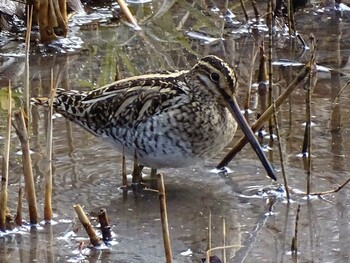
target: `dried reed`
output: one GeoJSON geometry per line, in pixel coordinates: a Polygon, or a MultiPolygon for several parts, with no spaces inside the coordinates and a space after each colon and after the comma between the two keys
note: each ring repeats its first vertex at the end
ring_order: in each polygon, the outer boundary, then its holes
{"type": "Polygon", "coordinates": [[[101,240],[100,239],[96,234],[96,233],[91,224],[90,221],[86,215],[82,208],[79,204],[77,204],[73,206],[77,214],[79,219],[86,231],[90,239],[91,244],[94,246],[98,246],[102,244],[101,240]]]}
{"type": "Polygon", "coordinates": [[[123,13],[127,19],[130,24],[132,25],[135,30],[141,30],[141,28],[138,24],[136,19],[135,18],[131,13],[125,1],[123,0],[117,0],[118,3],[123,13]]]}
{"type": "Polygon", "coordinates": [[[23,219],[22,212],[23,196],[22,192],[24,188],[20,187],[19,186],[18,195],[17,211],[15,219],[15,223],[19,226],[22,226],[22,217],[23,219]]]}
{"type": "MultiPolygon", "coordinates": [[[[274,113],[273,115],[276,132],[279,153],[281,166],[282,175],[284,183],[284,187],[286,192],[287,200],[288,204],[290,201],[290,195],[289,190],[288,183],[285,170],[284,159],[281,143],[281,139],[279,131],[279,126],[277,120],[276,111],[274,108],[274,113]]],[[[275,102],[273,102],[273,105],[275,109],[275,102]]]]}
{"type": "Polygon", "coordinates": [[[106,209],[102,208],[100,211],[99,215],[98,213],[98,218],[100,223],[100,227],[102,235],[102,238],[104,242],[108,242],[113,240],[113,238],[111,232],[111,226],[110,226],[108,218],[106,209]]]}
{"type": "Polygon", "coordinates": [[[315,77],[316,68],[315,59],[316,59],[315,54],[316,45],[314,36],[311,33],[310,37],[311,47],[312,45],[311,52],[311,58],[310,63],[314,70],[310,70],[309,75],[309,79],[306,95],[306,121],[304,141],[303,148],[303,153],[304,155],[307,151],[307,181],[306,190],[307,194],[311,194],[311,185],[312,155],[311,132],[311,98],[315,83],[316,78],[315,77]]]}
{"type": "Polygon", "coordinates": [[[49,102],[48,115],[48,122],[47,135],[46,150],[47,172],[45,175],[45,188],[44,211],[44,220],[49,222],[52,218],[52,175],[52,149],[53,145],[52,141],[53,133],[53,104],[56,92],[57,85],[54,85],[54,81],[53,70],[51,70],[51,90],[49,102]]]}
{"type": "Polygon", "coordinates": [[[28,132],[26,127],[25,114],[24,110],[22,107],[19,111],[14,114],[15,118],[12,124],[14,127],[21,144],[22,154],[23,171],[24,175],[25,183],[26,196],[28,204],[29,210],[30,224],[37,224],[38,222],[37,206],[36,201],[35,187],[33,175],[31,158],[30,154],[30,150],[28,132]]]}
{"type": "Polygon", "coordinates": [[[162,227],[163,238],[164,246],[165,251],[166,263],[170,263],[173,262],[172,259],[172,253],[170,241],[170,236],[169,231],[168,220],[166,202],[166,198],[164,182],[162,174],[157,174],[157,179],[158,191],[160,206],[160,211],[162,227]]]}
{"type": "Polygon", "coordinates": [[[0,193],[0,230],[5,232],[6,228],[7,203],[8,199],[8,187],[9,165],[9,156],[10,152],[11,134],[11,128],[12,106],[12,95],[11,82],[9,81],[8,89],[7,106],[7,119],[5,139],[4,153],[2,161],[3,161],[2,166],[1,190],[0,193]]]}

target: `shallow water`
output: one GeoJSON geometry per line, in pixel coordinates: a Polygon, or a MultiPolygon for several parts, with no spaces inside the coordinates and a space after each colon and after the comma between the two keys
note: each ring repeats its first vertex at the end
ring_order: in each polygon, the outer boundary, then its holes
{"type": "MultiPolygon", "coordinates": [[[[350,262],[350,232],[349,185],[337,193],[308,199],[299,192],[306,191],[306,164],[300,155],[304,133],[306,89],[301,85],[282,106],[277,116],[281,135],[286,173],[292,191],[292,202],[288,204],[282,192],[266,177],[261,164],[249,146],[245,147],[227,167],[233,171],[224,176],[211,172],[234,143],[217,157],[184,169],[165,169],[161,171],[165,177],[169,223],[174,262],[200,262],[205,255],[209,213],[212,213],[212,247],[223,245],[223,219],[226,227],[225,245],[236,245],[226,251],[226,262],[350,262]],[[298,230],[298,255],[294,258],[289,251],[294,234],[297,209],[300,203],[298,230]]],[[[55,225],[41,224],[37,229],[25,227],[0,236],[0,262],[165,262],[157,193],[149,191],[135,199],[132,194],[125,200],[121,189],[121,155],[112,148],[58,116],[54,122],[54,154],[53,161],[54,181],[53,204],[55,225]],[[111,246],[103,249],[91,249],[86,247],[89,243],[86,233],[76,220],[73,206],[76,202],[82,205],[87,213],[96,212],[106,207],[115,238],[111,246]],[[84,248],[79,251],[79,243],[84,248]]],[[[77,18],[72,24],[69,38],[58,43],[33,49],[30,59],[30,78],[32,94],[48,95],[51,68],[63,88],[70,89],[91,89],[113,81],[118,63],[122,77],[166,69],[185,69],[194,64],[197,55],[216,54],[233,64],[238,64],[240,75],[239,100],[243,101],[256,46],[252,35],[246,33],[248,27],[236,26],[220,34],[222,20],[215,11],[206,13],[199,2],[194,6],[184,1],[156,1],[130,5],[140,23],[143,31],[134,31],[124,23],[110,22],[112,6],[97,10],[88,18],[77,18]],[[203,31],[211,37],[201,41],[187,38],[185,33],[194,29],[203,31]]],[[[349,148],[350,106],[347,102],[350,92],[346,88],[340,97],[339,103],[332,107],[332,103],[342,87],[349,79],[349,17],[347,13],[340,19],[333,10],[309,9],[297,14],[297,29],[308,44],[310,32],[318,39],[317,64],[333,69],[331,72],[319,72],[312,99],[312,191],[324,191],[333,189],[350,177],[349,148]]],[[[34,108],[31,129],[32,156],[36,182],[40,217],[42,213],[46,139],[45,134],[45,114],[43,109],[34,108]]],[[[24,65],[24,46],[2,38],[0,47],[2,60],[12,59],[11,68],[1,72],[1,85],[5,86],[7,76],[11,76],[17,97],[21,97],[24,65]]],[[[273,55],[273,60],[286,59],[305,63],[310,59],[310,50],[304,50],[299,41],[289,42],[284,35],[275,39],[278,46],[273,55]]],[[[18,142],[14,134],[12,141],[9,208],[15,212],[18,187],[23,184],[18,142]]],[[[275,95],[284,89],[298,70],[297,68],[274,66],[275,95]]],[[[283,184],[277,144],[267,153],[278,172],[278,183],[283,184]]],[[[234,11],[238,21],[244,21],[240,7],[234,11]]],[[[132,162],[127,160],[128,173],[132,173],[132,162]]],[[[214,252],[223,260],[223,251],[214,252]]],[[[258,69],[258,57],[253,68],[258,69]]],[[[2,113],[1,126],[5,125],[2,113]]],[[[264,3],[260,10],[267,10],[264,3]]],[[[27,216],[26,204],[23,212],[27,216]]]]}

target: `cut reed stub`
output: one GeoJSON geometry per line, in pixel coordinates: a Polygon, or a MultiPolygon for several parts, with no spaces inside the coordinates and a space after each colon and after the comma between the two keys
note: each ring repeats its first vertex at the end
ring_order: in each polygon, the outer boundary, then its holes
{"type": "Polygon", "coordinates": [[[109,242],[113,240],[112,234],[111,231],[111,227],[108,220],[107,213],[106,209],[102,208],[100,211],[99,215],[98,213],[98,217],[100,224],[100,228],[102,235],[102,240],[105,242],[109,242]]]}
{"type": "Polygon", "coordinates": [[[102,242],[98,236],[97,236],[95,231],[92,226],[89,219],[88,218],[82,208],[79,204],[77,204],[73,206],[77,214],[79,219],[86,231],[90,239],[91,244],[96,247],[96,246],[100,246],[102,243],[102,242]]]}
{"type": "Polygon", "coordinates": [[[12,123],[15,129],[16,134],[19,139],[21,144],[22,154],[23,171],[24,177],[26,194],[26,198],[28,203],[28,207],[30,220],[30,224],[34,225],[38,224],[38,218],[36,197],[35,184],[33,177],[32,163],[30,153],[30,146],[28,132],[26,124],[27,124],[25,113],[23,109],[22,109],[14,114],[14,118],[15,117],[12,123]]]}

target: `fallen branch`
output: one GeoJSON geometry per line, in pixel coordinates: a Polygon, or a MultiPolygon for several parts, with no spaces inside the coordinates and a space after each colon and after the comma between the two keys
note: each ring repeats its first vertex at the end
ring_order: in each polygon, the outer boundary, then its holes
{"type": "Polygon", "coordinates": [[[325,195],[339,192],[342,189],[350,182],[350,178],[348,178],[345,182],[336,188],[337,189],[332,190],[317,192],[312,192],[308,194],[305,192],[303,192],[300,194],[305,195],[325,195]]]}

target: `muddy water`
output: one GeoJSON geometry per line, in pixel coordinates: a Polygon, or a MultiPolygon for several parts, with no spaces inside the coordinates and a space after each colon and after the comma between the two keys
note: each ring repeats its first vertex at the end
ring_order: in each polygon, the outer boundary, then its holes
{"type": "MultiPolygon", "coordinates": [[[[349,262],[350,238],[349,185],[337,193],[308,199],[300,193],[306,190],[306,162],[300,156],[304,133],[306,90],[301,85],[282,106],[277,117],[280,131],[285,167],[292,193],[292,202],[288,204],[282,191],[267,178],[257,158],[249,147],[245,147],[227,167],[232,171],[224,176],[211,172],[234,143],[216,158],[182,169],[165,169],[161,171],[165,176],[171,243],[175,262],[201,262],[206,250],[209,212],[212,214],[212,246],[235,245],[225,251],[214,252],[217,256],[230,262],[349,262]],[[295,231],[295,222],[298,205],[300,205],[298,229],[298,255],[293,258],[290,252],[291,241],[295,231]],[[226,234],[223,238],[223,222],[225,222],[226,234]]],[[[131,193],[125,200],[121,191],[121,155],[112,148],[76,126],[57,116],[54,121],[54,155],[53,159],[54,183],[53,203],[54,224],[41,224],[36,228],[24,227],[0,236],[0,262],[165,262],[164,257],[158,199],[156,193],[149,191],[135,199],[131,193]],[[73,206],[76,202],[82,205],[92,218],[102,207],[107,210],[110,222],[113,226],[114,242],[101,249],[91,249],[86,234],[76,221],[73,206]]],[[[91,89],[114,81],[117,64],[123,77],[165,69],[185,69],[194,64],[197,55],[216,54],[233,64],[237,64],[240,75],[239,99],[243,101],[250,72],[257,69],[258,62],[252,63],[257,47],[257,37],[246,33],[246,27],[233,26],[220,38],[222,21],[215,12],[198,12],[204,8],[197,4],[194,8],[184,1],[172,2],[156,2],[130,5],[140,21],[143,31],[133,31],[126,25],[110,19],[112,6],[96,10],[88,17],[74,18],[69,39],[47,47],[33,48],[30,60],[30,70],[32,94],[48,94],[51,68],[61,87],[68,89],[91,89]],[[204,41],[186,38],[185,33],[194,29],[201,30],[213,37],[204,41]]],[[[297,29],[309,45],[309,34],[313,33],[318,40],[317,63],[333,70],[318,72],[312,100],[312,191],[324,191],[333,189],[350,177],[349,144],[350,118],[349,89],[345,89],[338,103],[332,106],[333,101],[345,83],[349,80],[350,68],[348,59],[350,52],[348,28],[350,24],[347,12],[340,20],[333,11],[310,9],[297,15],[297,29]]],[[[31,127],[33,158],[40,216],[42,215],[46,126],[44,110],[34,108],[31,127]]],[[[17,92],[14,96],[21,97],[23,78],[23,47],[2,37],[1,54],[13,54],[3,58],[12,60],[11,68],[1,72],[1,80],[11,77],[17,92]]],[[[287,59],[299,62],[307,62],[311,52],[302,48],[299,41],[289,41],[280,35],[276,40],[278,46],[274,52],[273,60],[287,59]]],[[[11,152],[11,169],[9,206],[13,212],[16,207],[17,191],[22,182],[18,140],[14,134],[11,152]]],[[[275,96],[284,90],[299,68],[274,66],[275,96]]],[[[278,185],[283,183],[277,145],[275,142],[268,154],[278,172],[278,185]]],[[[243,21],[241,8],[233,9],[239,21],[243,21]]],[[[128,173],[132,173],[132,162],[127,160],[128,173]]],[[[252,106],[256,98],[253,94],[252,106]]]]}

